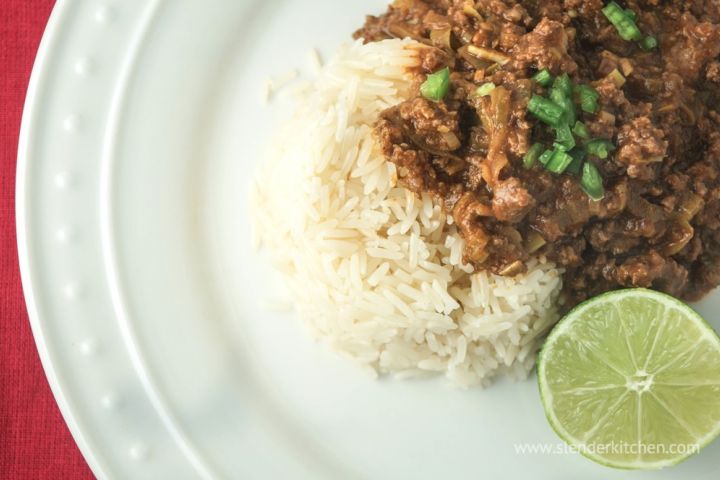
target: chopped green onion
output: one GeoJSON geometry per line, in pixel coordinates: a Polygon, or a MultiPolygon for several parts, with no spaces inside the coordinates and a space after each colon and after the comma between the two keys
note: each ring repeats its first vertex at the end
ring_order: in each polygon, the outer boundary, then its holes
{"type": "Polygon", "coordinates": [[[564,122],[570,125],[574,124],[577,118],[577,112],[572,97],[573,86],[572,82],[567,74],[565,74],[556,78],[550,92],[550,99],[563,108],[565,114],[564,118],[564,122]]]}
{"type": "Polygon", "coordinates": [[[615,27],[622,38],[627,41],[639,41],[643,38],[642,33],[632,17],[630,17],[616,2],[612,1],[601,10],[607,18],[615,27]]]}
{"type": "Polygon", "coordinates": [[[575,147],[576,143],[575,139],[569,125],[565,124],[555,128],[556,136],[556,140],[554,145],[557,149],[562,150],[566,152],[569,151],[575,147]]]}
{"type": "Polygon", "coordinates": [[[590,137],[590,133],[586,125],[579,121],[575,123],[575,124],[572,131],[576,136],[582,139],[589,139],[590,137]]]}
{"type": "Polygon", "coordinates": [[[602,200],[604,197],[603,179],[597,167],[591,162],[586,162],[583,167],[580,183],[581,187],[590,198],[596,201],[602,200]]]}
{"type": "Polygon", "coordinates": [[[490,82],[484,84],[477,88],[476,92],[475,90],[475,95],[481,97],[489,95],[496,87],[495,83],[490,82]]]}
{"type": "Polygon", "coordinates": [[[555,95],[551,95],[551,100],[562,108],[564,113],[563,118],[563,124],[572,125],[577,121],[577,111],[574,103],[572,99],[568,97],[561,96],[555,92],[555,95]]]}
{"type": "Polygon", "coordinates": [[[575,148],[568,153],[573,159],[572,163],[568,167],[565,172],[566,173],[574,175],[580,175],[582,170],[583,162],[586,156],[586,151],[581,148],[575,148]]]}
{"type": "Polygon", "coordinates": [[[571,97],[573,89],[572,81],[567,73],[557,77],[553,83],[553,91],[558,92],[566,97],[571,97]]]}
{"type": "Polygon", "coordinates": [[[583,111],[587,113],[596,113],[598,109],[598,102],[600,95],[595,89],[589,86],[585,85],[579,85],[574,88],[579,98],[579,102],[583,111]]]}
{"type": "Polygon", "coordinates": [[[544,146],[540,143],[535,143],[524,157],[523,162],[524,168],[528,169],[532,168],[536,163],[543,152],[544,146]]]}
{"type": "Polygon", "coordinates": [[[573,161],[573,157],[568,154],[562,150],[558,149],[553,153],[552,157],[546,166],[546,169],[551,172],[557,174],[563,174],[573,161]]]}
{"type": "Polygon", "coordinates": [[[531,99],[528,106],[528,110],[541,121],[551,126],[555,127],[561,125],[565,114],[563,108],[552,101],[538,95],[534,95],[531,99]]]}
{"type": "Polygon", "coordinates": [[[610,153],[615,150],[615,146],[609,140],[601,139],[595,139],[587,142],[585,146],[588,154],[596,156],[602,159],[607,159],[610,153]]]}
{"type": "Polygon", "coordinates": [[[426,81],[421,85],[420,90],[422,96],[429,100],[439,102],[445,97],[449,90],[450,80],[450,71],[448,67],[428,76],[426,81]]]}
{"type": "Polygon", "coordinates": [[[533,80],[543,87],[547,87],[551,85],[553,81],[553,77],[548,69],[544,69],[536,74],[533,78],[533,80]]]}
{"type": "Polygon", "coordinates": [[[640,47],[647,51],[648,51],[652,50],[658,47],[658,43],[657,39],[653,36],[647,35],[640,43],[640,47]]]}
{"type": "Polygon", "coordinates": [[[631,9],[625,9],[624,11],[627,16],[634,21],[637,19],[637,15],[636,12],[631,9]]]}
{"type": "Polygon", "coordinates": [[[554,150],[547,150],[538,158],[539,162],[543,165],[547,165],[555,153],[554,150]]]}
{"type": "Polygon", "coordinates": [[[569,125],[573,125],[577,120],[577,110],[573,101],[571,98],[564,97],[563,99],[558,98],[559,103],[555,102],[563,108],[564,114],[563,123],[569,125]]]}

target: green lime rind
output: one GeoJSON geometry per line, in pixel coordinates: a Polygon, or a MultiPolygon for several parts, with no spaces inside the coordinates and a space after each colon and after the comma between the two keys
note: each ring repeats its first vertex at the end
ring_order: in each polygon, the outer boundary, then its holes
{"type": "Polygon", "coordinates": [[[652,444],[692,443],[697,449],[683,453],[653,456],[606,455],[579,448],[581,454],[598,463],[612,468],[652,470],[678,464],[698,452],[720,435],[720,338],[709,324],[697,313],[679,300],[659,292],[643,289],[630,289],[606,293],[579,305],[561,320],[550,334],[538,355],[537,369],[540,394],[548,421],[559,437],[569,445],[579,447],[596,438],[611,439],[621,438],[633,429],[639,444],[645,436],[655,439],[652,444]],[[633,371],[648,372],[652,380],[647,387],[637,381],[647,378],[634,376],[633,371]],[[589,436],[585,439],[579,438],[581,432],[589,436]],[[703,431],[697,433],[698,424],[703,431]]]}

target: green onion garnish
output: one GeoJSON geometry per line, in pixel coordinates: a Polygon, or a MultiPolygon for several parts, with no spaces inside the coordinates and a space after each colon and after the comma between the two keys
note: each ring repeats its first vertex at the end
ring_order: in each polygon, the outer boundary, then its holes
{"type": "Polygon", "coordinates": [[[489,95],[496,87],[495,83],[490,82],[484,84],[477,88],[476,92],[475,90],[475,95],[481,97],[489,95]]]}
{"type": "Polygon", "coordinates": [[[544,87],[547,87],[551,85],[553,81],[553,77],[548,69],[544,69],[536,74],[533,78],[535,82],[544,87]]]}
{"type": "Polygon", "coordinates": [[[561,107],[563,111],[563,124],[572,126],[577,120],[577,111],[574,103],[571,98],[563,97],[552,101],[561,107]]]}
{"type": "Polygon", "coordinates": [[[615,150],[615,146],[609,140],[601,139],[595,139],[587,142],[585,146],[588,154],[596,156],[602,159],[607,159],[610,153],[615,150]]]}
{"type": "Polygon", "coordinates": [[[546,169],[551,172],[557,174],[563,174],[573,161],[573,157],[568,154],[562,150],[558,149],[553,153],[552,157],[546,165],[546,169]]]}
{"type": "Polygon", "coordinates": [[[564,109],[552,101],[538,95],[534,95],[531,99],[528,106],[528,110],[540,120],[545,123],[553,127],[560,126],[562,123],[565,113],[564,109]]]}
{"type": "Polygon", "coordinates": [[[587,113],[596,113],[598,109],[598,102],[600,95],[595,89],[589,86],[585,85],[578,85],[574,88],[579,98],[580,105],[582,110],[587,113]]]}
{"type": "Polygon", "coordinates": [[[565,173],[575,175],[580,175],[582,170],[583,162],[586,156],[586,151],[581,148],[575,148],[568,153],[573,159],[572,163],[566,169],[565,173]]]}
{"type": "Polygon", "coordinates": [[[555,128],[556,136],[556,140],[554,145],[557,149],[562,150],[566,152],[569,151],[575,147],[576,143],[575,139],[569,125],[564,124],[560,126],[555,128]]]}
{"type": "Polygon", "coordinates": [[[555,103],[563,108],[565,115],[564,122],[570,125],[574,124],[577,118],[576,109],[572,97],[573,86],[572,82],[567,74],[563,74],[555,79],[550,94],[550,99],[555,103]]]}
{"type": "Polygon", "coordinates": [[[642,33],[632,17],[630,17],[616,2],[612,1],[601,10],[607,18],[615,27],[622,38],[627,41],[639,41],[643,38],[642,33]]]}
{"type": "Polygon", "coordinates": [[[587,193],[590,198],[596,201],[602,200],[604,197],[603,179],[597,167],[591,162],[586,162],[583,167],[580,184],[582,189],[587,193]]]}
{"type": "Polygon", "coordinates": [[[420,90],[422,96],[429,100],[439,102],[445,97],[449,90],[450,81],[450,71],[448,67],[428,76],[426,81],[421,85],[420,90]]]}
{"type": "Polygon", "coordinates": [[[625,9],[624,11],[627,16],[633,20],[633,21],[637,19],[637,13],[631,9],[625,9]]]}
{"type": "Polygon", "coordinates": [[[547,150],[538,158],[539,162],[543,165],[547,165],[550,160],[553,156],[554,154],[554,150],[547,150]]]}
{"type": "Polygon", "coordinates": [[[576,136],[582,139],[588,139],[590,138],[590,134],[588,129],[586,125],[579,121],[575,123],[575,124],[572,131],[576,136]]]}
{"type": "Polygon", "coordinates": [[[658,42],[656,38],[652,36],[648,35],[640,42],[640,45],[644,50],[649,51],[654,49],[658,47],[658,42]]]}
{"type": "Polygon", "coordinates": [[[535,143],[524,157],[523,162],[523,166],[527,169],[532,168],[536,163],[543,152],[544,146],[540,143],[535,143]]]}
{"type": "Polygon", "coordinates": [[[573,88],[571,79],[567,73],[566,73],[556,78],[553,84],[551,95],[554,92],[559,95],[560,94],[566,97],[571,97],[573,88]]]}
{"type": "Polygon", "coordinates": [[[575,124],[577,120],[577,110],[574,102],[571,97],[566,97],[563,101],[562,107],[563,106],[565,110],[565,121],[567,125],[571,126],[575,124]]]}

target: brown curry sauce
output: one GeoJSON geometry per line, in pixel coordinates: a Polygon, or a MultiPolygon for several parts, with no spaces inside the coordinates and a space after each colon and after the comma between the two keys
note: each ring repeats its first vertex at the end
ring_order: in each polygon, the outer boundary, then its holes
{"type": "Polygon", "coordinates": [[[622,4],[637,13],[637,25],[658,37],[659,47],[649,52],[622,38],[601,12],[604,4],[601,0],[514,1],[510,0],[397,0],[382,17],[371,16],[355,36],[371,42],[394,37],[410,37],[424,44],[414,97],[382,114],[375,129],[386,157],[397,166],[400,184],[417,194],[430,191],[454,219],[465,242],[465,261],[498,274],[512,276],[525,272],[528,259],[541,254],[564,269],[565,308],[600,293],[622,287],[650,287],[687,300],[697,300],[720,283],[720,114],[713,109],[720,101],[720,2],[629,0],[622,4]],[[543,68],[555,75],[568,73],[574,82],[592,85],[600,95],[598,113],[581,115],[592,136],[610,140],[618,147],[608,159],[589,157],[604,177],[605,197],[600,202],[589,199],[573,175],[554,175],[539,165],[526,169],[522,159],[534,142],[547,140],[547,131],[526,111],[531,96],[544,90],[530,79],[543,68]],[[440,103],[422,98],[418,88],[427,75],[448,66],[451,71],[451,89],[440,103]],[[494,62],[477,61],[466,53],[470,44],[492,54],[494,62]],[[487,96],[472,95],[486,81],[498,86],[487,96]],[[622,72],[627,81],[622,85],[612,81],[613,70],[622,72]]]}

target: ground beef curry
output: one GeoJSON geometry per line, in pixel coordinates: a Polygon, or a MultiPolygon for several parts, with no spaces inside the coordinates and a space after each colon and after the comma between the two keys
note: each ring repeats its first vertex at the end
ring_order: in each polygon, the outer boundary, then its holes
{"type": "Polygon", "coordinates": [[[375,130],[387,159],[397,165],[400,184],[418,195],[429,191],[452,217],[465,241],[464,259],[479,268],[510,277],[525,272],[529,258],[542,255],[564,268],[565,307],[608,290],[625,287],[649,287],[688,300],[697,300],[720,283],[720,112],[720,1],[630,0],[616,3],[599,0],[514,1],[510,0],[396,0],[382,16],[371,16],[355,36],[369,42],[406,36],[421,42],[421,67],[416,73],[415,96],[381,114],[375,130]]]}

